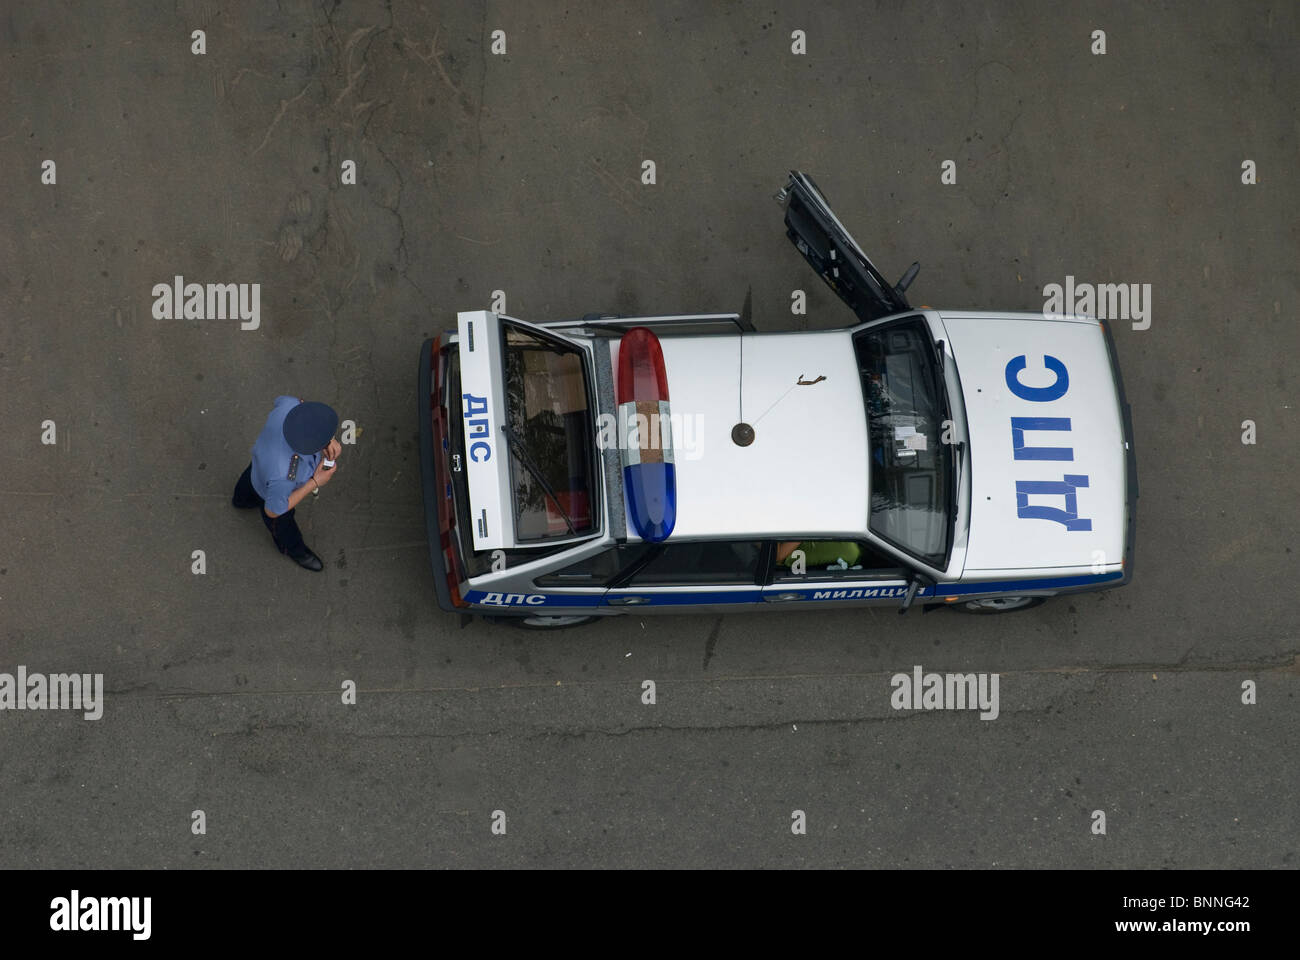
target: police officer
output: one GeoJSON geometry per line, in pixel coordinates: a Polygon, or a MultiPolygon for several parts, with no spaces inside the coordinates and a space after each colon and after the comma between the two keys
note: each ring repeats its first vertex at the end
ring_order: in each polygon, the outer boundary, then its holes
{"type": "Polygon", "coordinates": [[[304,542],[293,514],[297,506],[307,495],[327,484],[337,469],[322,462],[336,460],[342,448],[334,436],[339,421],[336,412],[326,404],[288,396],[276,397],[271,413],[251,450],[251,462],[239,478],[232,497],[232,505],[239,508],[261,507],[261,517],[278,549],[306,569],[317,572],[323,571],[323,562],[304,542]]]}

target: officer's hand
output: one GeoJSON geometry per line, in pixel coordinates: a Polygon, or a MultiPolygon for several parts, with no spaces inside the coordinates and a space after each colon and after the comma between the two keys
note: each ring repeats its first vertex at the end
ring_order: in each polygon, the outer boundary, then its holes
{"type": "Polygon", "coordinates": [[[337,470],[337,466],[333,468],[327,468],[322,461],[313,474],[312,478],[319,487],[323,487],[332,477],[337,470]]]}
{"type": "Polygon", "coordinates": [[[325,450],[325,458],[332,460],[336,460],[341,452],[341,445],[337,439],[332,439],[325,450]]]}

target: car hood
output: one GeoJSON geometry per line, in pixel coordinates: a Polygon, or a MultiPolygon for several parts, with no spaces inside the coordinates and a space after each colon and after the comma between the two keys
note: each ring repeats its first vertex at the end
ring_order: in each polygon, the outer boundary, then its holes
{"type": "Polygon", "coordinates": [[[1126,489],[1125,453],[1121,404],[1102,329],[1095,320],[1082,319],[1047,320],[1036,314],[1011,315],[945,314],[941,316],[960,377],[969,431],[971,506],[965,574],[1045,568],[1088,568],[1079,572],[1102,573],[1120,569],[1124,549],[1126,489]]]}

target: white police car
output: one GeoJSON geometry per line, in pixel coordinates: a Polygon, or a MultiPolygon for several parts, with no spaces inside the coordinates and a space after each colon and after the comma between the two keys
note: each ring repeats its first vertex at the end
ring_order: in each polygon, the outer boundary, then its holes
{"type": "Polygon", "coordinates": [[[984,614],[1022,609],[1054,595],[1118,587],[1131,579],[1136,482],[1130,416],[1109,331],[1093,318],[1022,313],[912,309],[903,296],[917,265],[894,287],[885,282],[829,208],[811,178],[794,171],[779,195],[791,241],[858,317],[858,324],[834,331],[758,333],[738,314],[584,319],[538,325],[484,311],[459,313],[457,330],[423,343],[419,366],[419,418],[426,521],[438,603],[446,611],[484,615],[535,628],[565,627],[625,612],[729,612],[765,609],[767,604],[814,608],[890,603],[904,612],[916,601],[984,614]]]}

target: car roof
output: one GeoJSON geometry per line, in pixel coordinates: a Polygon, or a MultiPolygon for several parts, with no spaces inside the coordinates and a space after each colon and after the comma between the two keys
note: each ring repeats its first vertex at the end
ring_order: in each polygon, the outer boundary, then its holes
{"type": "MultiPolygon", "coordinates": [[[[849,330],[745,335],[740,335],[660,336],[674,421],[677,521],[669,542],[682,539],[849,535],[866,531],[869,510],[868,433],[859,372],[849,330]],[[737,446],[730,434],[740,420],[742,406],[744,420],[754,428],[754,440],[750,446],[737,446]]],[[[617,364],[617,341],[611,341],[612,360],[617,364]]]]}

